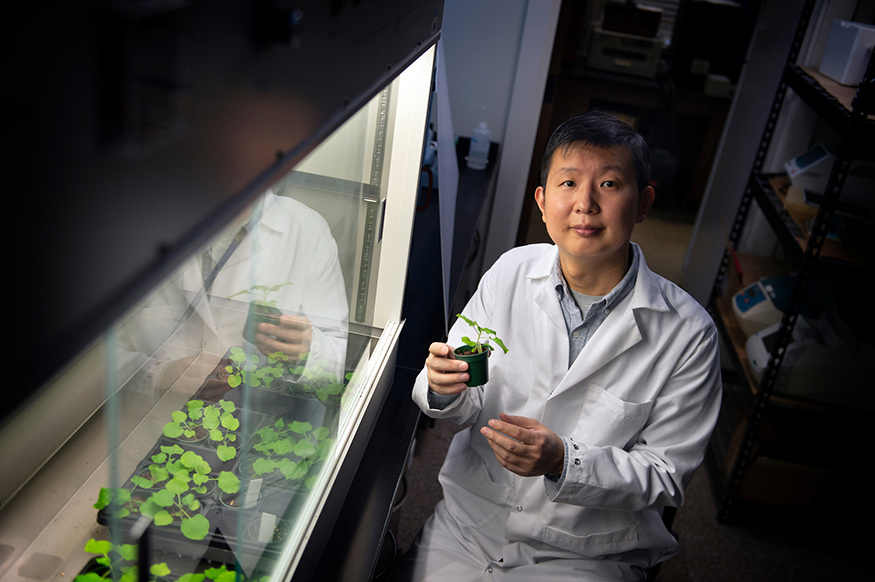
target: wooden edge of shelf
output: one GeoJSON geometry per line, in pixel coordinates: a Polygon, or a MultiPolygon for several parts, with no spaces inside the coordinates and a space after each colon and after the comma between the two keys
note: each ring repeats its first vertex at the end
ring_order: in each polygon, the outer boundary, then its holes
{"type": "MultiPolygon", "coordinates": [[[[755,195],[763,212],[794,261],[799,262],[809,243],[806,221],[817,212],[816,208],[804,209],[787,202],[787,189],[790,184],[790,178],[784,174],[759,174],[752,177],[755,195]]],[[[820,259],[831,261],[841,267],[868,270],[875,269],[875,260],[864,251],[850,246],[839,240],[826,239],[820,253],[820,259]]]]}
{"type": "MultiPolygon", "coordinates": [[[[853,101],[857,93],[857,87],[842,85],[826,76],[820,73],[816,67],[806,66],[797,66],[803,79],[815,82],[827,94],[835,99],[837,103],[850,113],[853,108],[853,101]]],[[[875,120],[875,115],[867,115],[869,120],[875,120]]]]}

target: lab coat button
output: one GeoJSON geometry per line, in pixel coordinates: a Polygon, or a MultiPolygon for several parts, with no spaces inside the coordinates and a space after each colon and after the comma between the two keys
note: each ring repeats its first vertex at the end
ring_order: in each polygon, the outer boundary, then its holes
{"type": "Polygon", "coordinates": [[[488,567],[487,570],[487,572],[491,574],[492,572],[493,574],[493,569],[492,567],[488,567]]]}
{"type": "Polygon", "coordinates": [[[523,507],[519,505],[516,508],[516,509],[518,512],[522,512],[523,511],[523,507]]]}
{"type": "Polygon", "coordinates": [[[575,465],[580,465],[580,460],[581,459],[577,458],[573,460],[575,465]]]}
{"type": "Polygon", "coordinates": [[[574,442],[573,447],[575,450],[579,450],[579,446],[576,442],[575,444],[574,442]]]}

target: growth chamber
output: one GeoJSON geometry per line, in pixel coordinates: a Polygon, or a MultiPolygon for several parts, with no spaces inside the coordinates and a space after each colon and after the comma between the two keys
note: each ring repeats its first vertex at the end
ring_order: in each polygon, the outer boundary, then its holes
{"type": "MultiPolygon", "coordinates": [[[[22,226],[9,242],[18,295],[10,311],[20,372],[1,414],[0,446],[0,574],[4,581],[128,579],[169,580],[311,580],[327,561],[349,561],[348,548],[327,548],[363,470],[361,456],[373,435],[387,431],[384,407],[392,380],[423,149],[443,3],[431,0],[283,1],[109,0],[102,2],[39,3],[4,24],[5,68],[12,84],[5,101],[12,114],[4,145],[22,226]]],[[[369,554],[351,569],[366,578],[374,560],[369,554]]]]}

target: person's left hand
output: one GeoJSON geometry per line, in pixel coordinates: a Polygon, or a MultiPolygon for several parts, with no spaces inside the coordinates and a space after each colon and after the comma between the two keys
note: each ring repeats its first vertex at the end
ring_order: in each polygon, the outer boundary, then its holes
{"type": "Polygon", "coordinates": [[[255,337],[258,349],[265,355],[269,355],[278,351],[284,353],[294,361],[299,361],[303,355],[309,352],[312,339],[312,327],[308,318],[302,316],[284,315],[279,318],[279,325],[260,323],[255,337]]]}
{"type": "Polygon", "coordinates": [[[561,474],[564,468],[564,445],[561,438],[552,431],[534,419],[520,416],[513,416],[501,413],[499,419],[491,419],[486,427],[481,428],[481,434],[486,437],[498,461],[510,471],[521,476],[536,476],[548,474],[561,474]]]}

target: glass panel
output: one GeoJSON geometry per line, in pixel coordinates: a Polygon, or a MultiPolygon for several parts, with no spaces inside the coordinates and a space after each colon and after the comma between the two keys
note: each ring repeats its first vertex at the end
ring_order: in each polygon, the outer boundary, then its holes
{"type": "MultiPolygon", "coordinates": [[[[232,570],[248,579],[284,575],[293,563],[319,511],[383,367],[387,337],[395,337],[398,323],[386,318],[376,293],[378,280],[403,281],[407,261],[384,260],[388,267],[380,271],[381,240],[403,241],[403,214],[393,215],[391,198],[415,198],[416,189],[393,187],[391,165],[400,160],[418,175],[425,107],[416,108],[412,120],[398,103],[407,71],[371,101],[151,293],[48,389],[44,407],[30,406],[26,432],[33,437],[70,414],[71,432],[58,428],[66,442],[0,514],[0,560],[9,579],[65,579],[89,572],[92,579],[130,574],[140,561],[135,543],[147,532],[152,578],[176,579],[194,573],[213,580],[232,570]],[[397,129],[405,129],[413,141],[399,140],[397,129]],[[393,141],[409,145],[393,151],[393,141]]],[[[432,55],[430,50],[417,67],[427,96],[432,55]]],[[[0,448],[22,435],[5,427],[0,433],[0,448]]]]}

